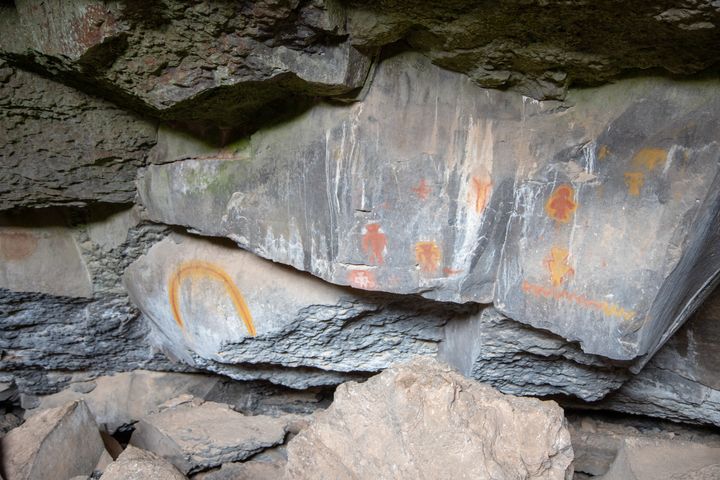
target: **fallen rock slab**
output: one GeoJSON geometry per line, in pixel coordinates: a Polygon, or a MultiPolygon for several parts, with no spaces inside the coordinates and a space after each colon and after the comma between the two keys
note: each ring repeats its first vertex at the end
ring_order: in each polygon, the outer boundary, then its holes
{"type": "Polygon", "coordinates": [[[696,443],[671,440],[650,440],[634,438],[630,438],[625,440],[608,472],[600,480],[707,480],[719,478],[720,468],[720,448],[711,447],[696,443]]]}
{"type": "Polygon", "coordinates": [[[155,454],[129,445],[116,461],[109,465],[100,479],[105,480],[183,480],[187,478],[178,471],[172,464],[155,454]]]}
{"type": "Polygon", "coordinates": [[[77,401],[60,407],[44,411],[27,420],[23,425],[9,432],[0,442],[0,470],[5,478],[12,480],[65,479],[81,475],[88,476],[92,473],[105,449],[96,424],[85,402],[77,401]]]}
{"type": "Polygon", "coordinates": [[[467,379],[443,364],[427,359],[419,359],[410,363],[389,369],[362,384],[351,382],[338,386],[333,404],[325,411],[317,414],[316,421],[289,442],[286,475],[293,479],[333,478],[338,479],[374,478],[417,479],[495,478],[512,479],[571,479],[573,452],[562,409],[553,402],[505,395],[488,386],[467,379]]]}
{"type": "Polygon", "coordinates": [[[136,429],[131,438],[131,444],[143,449],[151,451],[168,460],[184,474],[193,473],[219,466],[224,463],[241,461],[265,449],[282,443],[296,416],[275,417],[263,416],[246,416],[231,409],[226,405],[213,402],[199,404],[196,400],[172,406],[158,413],[147,416],[136,425],[136,429]]]}

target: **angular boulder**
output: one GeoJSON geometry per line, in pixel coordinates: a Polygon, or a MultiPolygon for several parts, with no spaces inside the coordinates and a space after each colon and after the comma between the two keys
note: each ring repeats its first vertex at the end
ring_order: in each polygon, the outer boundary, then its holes
{"type": "Polygon", "coordinates": [[[333,404],[325,411],[317,414],[314,422],[289,442],[286,475],[294,479],[341,478],[451,479],[467,478],[571,479],[572,475],[572,448],[562,409],[556,403],[504,395],[490,387],[465,378],[449,368],[431,360],[424,359],[387,370],[362,384],[350,383],[338,387],[333,404]]]}
{"type": "Polygon", "coordinates": [[[29,480],[59,478],[69,478],[79,475],[90,476],[105,450],[99,431],[90,411],[82,401],[72,402],[60,407],[44,411],[27,420],[24,424],[8,433],[4,438],[0,439],[0,470],[5,478],[12,480],[29,480]]]}
{"type": "Polygon", "coordinates": [[[219,466],[224,463],[241,461],[265,449],[282,443],[294,417],[245,416],[230,409],[227,405],[211,402],[199,404],[195,400],[174,405],[161,412],[147,416],[137,424],[131,439],[131,444],[143,449],[154,452],[169,461],[184,474],[192,473],[219,466]]]}
{"type": "Polygon", "coordinates": [[[708,292],[707,285],[719,268],[720,196],[717,81],[678,82],[656,78],[629,80],[617,85],[571,92],[566,103],[532,101],[517,94],[481,89],[464,76],[435,67],[419,54],[405,53],[380,62],[364,101],[348,106],[320,104],[292,121],[253,134],[245,156],[192,158],[148,167],[137,184],[141,200],[153,220],[185,226],[207,235],[227,237],[260,256],[304,270],[336,284],[458,302],[492,302],[504,315],[580,343],[584,352],[622,361],[644,361],[680,326],[708,292]]]}
{"type": "Polygon", "coordinates": [[[117,459],[106,468],[101,478],[103,480],[184,480],[187,478],[182,474],[168,461],[153,453],[129,445],[117,459]]]}

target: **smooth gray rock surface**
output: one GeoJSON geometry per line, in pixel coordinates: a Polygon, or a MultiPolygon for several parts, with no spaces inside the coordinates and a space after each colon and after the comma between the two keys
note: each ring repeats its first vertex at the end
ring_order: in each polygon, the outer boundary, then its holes
{"type": "Polygon", "coordinates": [[[719,154],[717,81],[676,82],[657,78],[629,80],[619,85],[571,92],[566,103],[536,102],[516,94],[480,89],[463,76],[432,66],[423,56],[407,53],[383,60],[363,101],[352,106],[319,105],[293,121],[256,133],[243,155],[185,160],[148,167],[138,184],[141,200],[153,220],[185,226],[209,236],[226,236],[259,255],[312,273],[330,282],[370,290],[420,294],[437,300],[490,302],[511,318],[579,342],[583,351],[627,362],[655,351],[701,301],[720,266],[716,256],[705,256],[717,244],[720,204],[719,154]]]}
{"type": "MultiPolygon", "coordinates": [[[[145,164],[148,152],[156,140],[156,125],[108,102],[32,73],[9,67],[0,59],[0,146],[0,210],[27,207],[43,207],[57,205],[83,206],[92,203],[132,203],[135,194],[134,181],[137,169],[145,164]]],[[[5,14],[4,5],[0,10],[0,18],[5,14]]],[[[8,39],[0,33],[1,42],[8,39]]]]}
{"type": "Polygon", "coordinates": [[[490,387],[468,379],[433,360],[423,359],[389,369],[361,384],[351,382],[338,387],[333,404],[326,410],[317,414],[314,421],[288,443],[287,478],[300,479],[335,478],[341,479],[362,478],[431,479],[482,478],[571,479],[573,452],[562,410],[556,403],[503,395],[490,387]]]}

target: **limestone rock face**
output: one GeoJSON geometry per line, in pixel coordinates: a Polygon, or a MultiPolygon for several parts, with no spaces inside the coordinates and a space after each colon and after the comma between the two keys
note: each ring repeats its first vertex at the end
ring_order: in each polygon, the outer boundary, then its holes
{"type": "Polygon", "coordinates": [[[307,3],[291,0],[248,2],[191,2],[164,0],[158,2],[44,1],[29,0],[1,6],[0,14],[0,54],[14,63],[49,72],[74,85],[93,84],[94,89],[119,102],[162,118],[180,122],[222,141],[233,126],[245,129],[261,120],[274,120],[278,110],[300,108],[309,97],[345,94],[362,85],[370,65],[369,59],[351,46],[344,28],[345,18],[342,8],[331,1],[315,0],[307,3]]]}
{"type": "Polygon", "coordinates": [[[475,314],[455,317],[445,327],[445,336],[439,347],[438,357],[458,369],[463,375],[493,386],[505,394],[524,395],[532,391],[534,396],[571,395],[587,401],[599,400],[620,387],[631,375],[627,369],[611,364],[605,358],[583,353],[578,346],[546,331],[535,329],[506,317],[493,308],[488,307],[475,314]]]}
{"type": "Polygon", "coordinates": [[[535,98],[556,98],[564,95],[568,85],[574,83],[586,85],[605,81],[628,69],[657,67],[680,75],[695,73],[718,61],[718,53],[704,50],[704,42],[720,41],[720,13],[716,3],[710,0],[695,1],[681,6],[669,0],[633,2],[633,9],[624,9],[618,3],[604,0],[593,2],[591,6],[580,1],[554,2],[512,0],[499,3],[481,3],[462,0],[443,1],[351,0],[348,16],[348,27],[354,43],[359,46],[381,45],[403,39],[415,49],[426,53],[435,63],[449,69],[464,72],[480,85],[516,89],[535,98]]]}
{"type": "Polygon", "coordinates": [[[608,396],[599,406],[616,410],[666,418],[676,421],[706,424],[720,425],[720,359],[717,353],[717,347],[720,342],[720,290],[716,290],[693,316],[658,352],[639,374],[634,376],[616,392],[608,396]]]}
{"type": "Polygon", "coordinates": [[[384,305],[345,289],[264,260],[231,245],[219,244],[187,236],[174,235],[151,248],[147,255],[136,262],[126,271],[125,282],[131,297],[157,329],[156,342],[173,355],[191,365],[212,370],[238,379],[263,378],[298,388],[315,384],[337,384],[343,381],[343,372],[377,372],[395,362],[409,359],[416,355],[435,355],[442,335],[442,326],[454,311],[413,311],[402,305],[384,305]],[[290,367],[287,374],[269,369],[271,365],[290,367]],[[302,368],[291,377],[296,366],[302,368]]]}
{"type": "Polygon", "coordinates": [[[187,478],[183,475],[169,462],[154,453],[142,450],[129,444],[118,459],[107,467],[101,478],[104,480],[145,480],[149,479],[160,480],[183,480],[187,478]]]}
{"type": "Polygon", "coordinates": [[[105,449],[96,424],[87,406],[82,402],[71,402],[63,406],[47,410],[26,421],[23,425],[9,432],[4,438],[0,439],[0,469],[3,475],[10,480],[28,480],[58,478],[70,478],[81,474],[89,477],[105,449]]]}
{"type": "MultiPolygon", "coordinates": [[[[156,126],[108,102],[31,73],[9,67],[0,60],[0,136],[0,209],[62,205],[81,206],[98,202],[131,203],[135,194],[134,181],[137,169],[145,163],[148,151],[155,142],[156,126]]],[[[3,5],[0,9],[0,18],[5,14],[3,5]]],[[[9,38],[0,34],[3,42],[9,38]]]]}
{"type": "Polygon", "coordinates": [[[314,422],[288,443],[287,477],[297,479],[332,478],[342,479],[361,478],[434,479],[485,478],[571,479],[572,448],[562,411],[555,403],[504,395],[487,386],[467,379],[434,361],[419,360],[414,362],[387,370],[362,384],[350,383],[341,385],[336,392],[334,403],[325,411],[317,414],[314,422]]]}
{"type": "Polygon", "coordinates": [[[6,282],[0,290],[0,348],[3,352],[2,367],[16,383],[21,393],[44,394],[56,391],[78,375],[88,377],[140,368],[174,370],[187,368],[170,362],[147,341],[149,328],[129,299],[121,284],[121,275],[125,267],[166,234],[166,227],[135,221],[125,228],[115,228],[126,222],[108,219],[123,213],[111,208],[112,216],[98,209],[84,212],[40,211],[36,213],[6,214],[0,232],[0,249],[5,257],[0,264],[0,277],[6,282]]]}
{"type": "Polygon", "coordinates": [[[152,220],[185,226],[207,235],[228,237],[260,256],[301,269],[337,284],[458,302],[493,302],[499,311],[516,320],[579,342],[584,352],[627,362],[655,351],[701,301],[718,267],[718,256],[708,255],[718,244],[720,196],[717,81],[681,83],[658,79],[626,81],[623,85],[573,92],[565,104],[533,101],[511,93],[480,89],[464,76],[437,68],[417,54],[401,54],[381,62],[363,102],[347,107],[323,103],[290,122],[256,133],[242,156],[190,159],[150,166],[138,182],[139,195],[152,220]]]}
{"type": "Polygon", "coordinates": [[[235,412],[226,405],[210,402],[200,404],[184,403],[146,417],[136,425],[136,429],[131,438],[132,444],[141,448],[153,451],[169,461],[185,474],[216,467],[227,462],[241,461],[266,448],[283,443],[290,419],[286,417],[248,416],[235,412]]]}

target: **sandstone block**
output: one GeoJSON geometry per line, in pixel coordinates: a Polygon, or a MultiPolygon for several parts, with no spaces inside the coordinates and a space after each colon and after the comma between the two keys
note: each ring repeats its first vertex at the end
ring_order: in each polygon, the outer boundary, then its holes
{"type": "Polygon", "coordinates": [[[315,422],[288,443],[287,478],[300,479],[335,478],[454,479],[458,478],[571,479],[572,448],[561,408],[556,403],[503,395],[490,387],[467,379],[443,365],[431,360],[423,359],[387,370],[362,384],[349,383],[339,386],[333,403],[326,411],[316,414],[315,422]]]}

